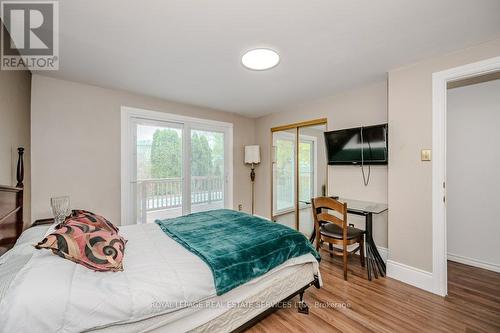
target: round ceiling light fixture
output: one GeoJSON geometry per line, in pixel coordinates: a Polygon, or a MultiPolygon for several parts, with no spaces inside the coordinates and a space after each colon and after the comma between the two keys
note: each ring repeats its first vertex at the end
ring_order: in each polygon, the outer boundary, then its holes
{"type": "Polygon", "coordinates": [[[279,54],[275,51],[270,49],[264,48],[257,48],[248,51],[243,55],[241,60],[243,65],[244,66],[249,69],[259,71],[267,70],[273,68],[279,64],[280,58],[279,54]]]}

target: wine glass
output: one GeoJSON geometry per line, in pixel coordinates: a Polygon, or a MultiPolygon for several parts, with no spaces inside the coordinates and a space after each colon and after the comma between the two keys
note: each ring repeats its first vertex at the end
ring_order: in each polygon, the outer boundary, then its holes
{"type": "Polygon", "coordinates": [[[51,204],[52,212],[54,216],[55,223],[58,224],[62,223],[65,219],[71,213],[70,206],[70,201],[69,196],[63,196],[59,197],[55,197],[51,198],[51,204]]]}

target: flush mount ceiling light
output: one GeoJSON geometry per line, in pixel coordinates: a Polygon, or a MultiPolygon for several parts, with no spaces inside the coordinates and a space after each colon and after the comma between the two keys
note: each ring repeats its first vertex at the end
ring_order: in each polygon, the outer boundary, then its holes
{"type": "Polygon", "coordinates": [[[258,48],[247,51],[243,56],[241,60],[243,65],[247,68],[253,70],[261,71],[270,69],[278,65],[280,57],[276,51],[270,49],[262,48],[258,48]]]}

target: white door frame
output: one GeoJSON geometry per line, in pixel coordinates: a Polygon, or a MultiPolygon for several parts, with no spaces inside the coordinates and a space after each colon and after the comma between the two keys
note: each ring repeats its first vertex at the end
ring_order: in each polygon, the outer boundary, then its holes
{"type": "MultiPolygon", "coordinates": [[[[225,164],[225,174],[226,190],[224,193],[224,207],[233,207],[233,124],[231,123],[204,119],[185,116],[181,115],[123,106],[121,108],[121,225],[133,224],[136,221],[132,221],[134,210],[130,205],[132,193],[130,186],[130,182],[134,169],[130,164],[131,156],[131,145],[134,141],[134,134],[131,129],[134,119],[139,118],[154,120],[170,123],[175,123],[184,124],[184,131],[189,131],[190,128],[212,130],[226,133],[224,154],[225,164]]],[[[190,151],[190,147],[186,147],[185,140],[183,140],[183,153],[187,156],[191,156],[190,151]]],[[[183,193],[187,194],[190,186],[190,182],[186,181],[183,193]]],[[[186,168],[188,163],[183,163],[184,167],[186,168]]],[[[183,174],[187,175],[185,168],[183,174]]]]}
{"type": "Polygon", "coordinates": [[[497,57],[469,64],[434,73],[432,76],[433,101],[432,118],[433,122],[432,129],[432,146],[433,152],[432,177],[432,197],[433,267],[433,281],[434,293],[443,296],[447,296],[447,244],[446,213],[446,204],[444,199],[446,195],[446,130],[447,108],[447,83],[493,72],[500,71],[500,57],[497,57]]]}

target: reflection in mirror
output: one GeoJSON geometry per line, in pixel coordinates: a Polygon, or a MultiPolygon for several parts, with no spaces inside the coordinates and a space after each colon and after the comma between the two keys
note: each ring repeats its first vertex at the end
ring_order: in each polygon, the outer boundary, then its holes
{"type": "Polygon", "coordinates": [[[295,200],[295,159],[296,129],[294,128],[289,130],[273,132],[273,151],[272,155],[273,163],[273,201],[272,205],[273,209],[273,220],[277,222],[288,226],[292,228],[296,229],[295,200]]]}
{"type": "Polygon", "coordinates": [[[299,218],[298,229],[308,237],[312,234],[314,226],[311,205],[311,199],[320,196],[325,196],[327,193],[327,169],[325,143],[323,134],[326,130],[326,124],[312,126],[299,128],[298,171],[299,204],[298,208],[299,214],[299,218]]]}
{"type": "Polygon", "coordinates": [[[312,233],[314,226],[311,205],[311,199],[318,196],[323,196],[327,194],[327,168],[324,135],[326,124],[321,124],[273,132],[272,140],[273,150],[272,187],[273,185],[272,208],[273,220],[300,231],[309,237],[312,233]]]}

